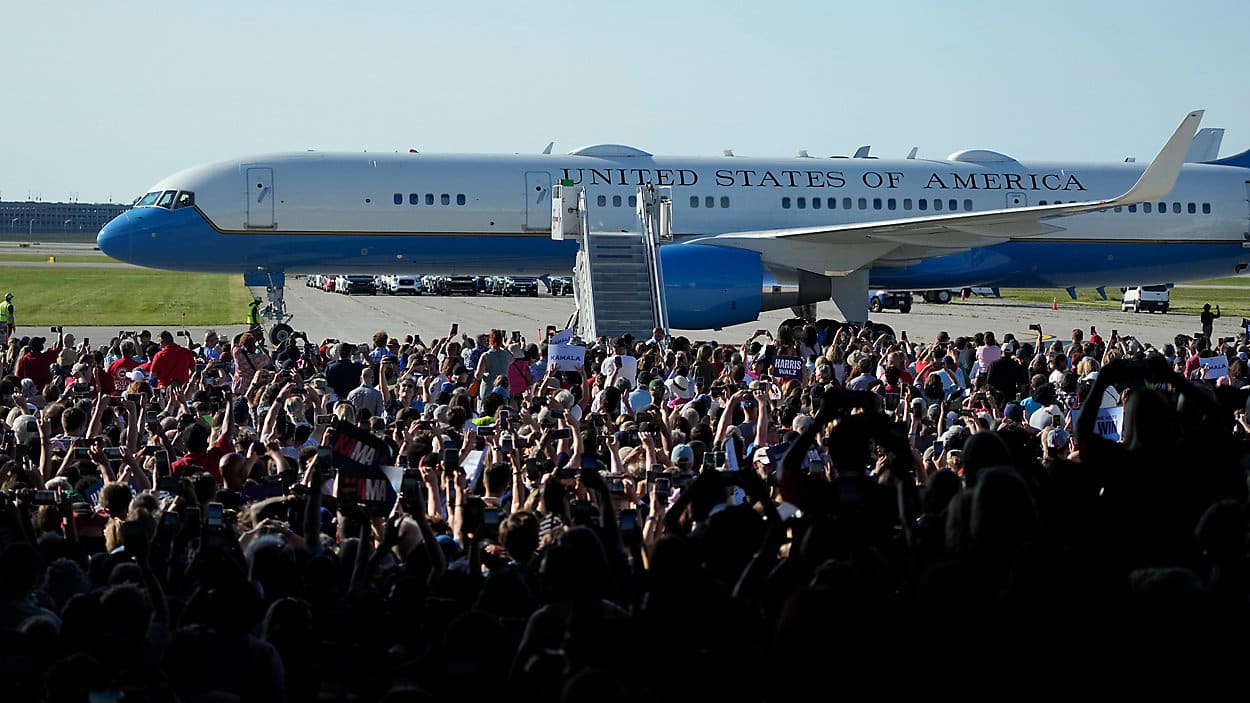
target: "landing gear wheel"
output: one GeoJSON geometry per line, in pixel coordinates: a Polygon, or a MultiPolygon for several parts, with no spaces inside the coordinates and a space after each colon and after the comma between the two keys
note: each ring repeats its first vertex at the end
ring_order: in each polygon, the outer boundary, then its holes
{"type": "Polygon", "coordinates": [[[950,302],[952,297],[950,291],[944,289],[936,291],[935,299],[938,304],[945,304],[950,302]]]}
{"type": "Polygon", "coordinates": [[[273,326],[270,330],[269,335],[269,339],[272,345],[276,347],[282,344],[290,338],[294,333],[293,328],[284,323],[280,323],[273,326]]]}
{"type": "Polygon", "coordinates": [[[870,312],[874,313],[878,313],[882,311],[883,307],[881,302],[879,298],[874,297],[870,300],[868,308],[870,312]]]}

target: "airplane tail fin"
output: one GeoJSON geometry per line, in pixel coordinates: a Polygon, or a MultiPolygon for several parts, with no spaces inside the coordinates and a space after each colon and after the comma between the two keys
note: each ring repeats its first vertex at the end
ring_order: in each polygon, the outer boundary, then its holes
{"type": "Polygon", "coordinates": [[[1250,168],[1250,148],[1248,150],[1220,159],[1202,162],[1213,165],[1224,165],[1245,168],[1250,168]]]}

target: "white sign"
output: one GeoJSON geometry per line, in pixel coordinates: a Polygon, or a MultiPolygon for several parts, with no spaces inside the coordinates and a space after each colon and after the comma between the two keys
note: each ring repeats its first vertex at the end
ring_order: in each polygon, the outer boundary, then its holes
{"type": "Polygon", "coordinates": [[[566,344],[574,337],[574,330],[570,328],[555,333],[550,340],[549,344],[566,344]]]}
{"type": "Polygon", "coordinates": [[[1208,358],[1200,358],[1199,361],[1202,368],[1206,369],[1205,380],[1212,381],[1228,375],[1229,368],[1227,357],[1223,354],[1218,354],[1208,358]]]}
{"type": "Polygon", "coordinates": [[[477,484],[481,476],[485,458],[485,452],[481,450],[474,450],[469,452],[461,466],[466,475],[466,489],[471,492],[476,490],[477,484]]]}
{"type": "Polygon", "coordinates": [[[557,369],[563,371],[582,371],[584,365],[585,347],[568,344],[550,344],[548,348],[548,357],[549,363],[554,364],[557,369]]]}
{"type": "MultiPolygon", "coordinates": [[[[1095,434],[1111,441],[1120,441],[1122,430],[1124,410],[1123,406],[1099,408],[1096,418],[1094,430],[1095,434]]],[[[1070,410],[1073,434],[1079,420],[1080,407],[1070,410]]]]}

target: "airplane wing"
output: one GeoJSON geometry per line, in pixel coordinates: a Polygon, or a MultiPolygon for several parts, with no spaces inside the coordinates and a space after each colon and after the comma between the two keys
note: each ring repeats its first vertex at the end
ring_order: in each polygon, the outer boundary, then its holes
{"type": "Polygon", "coordinates": [[[691,242],[756,250],[770,260],[795,258],[784,253],[787,247],[796,245],[811,271],[813,261],[805,257],[825,251],[822,260],[836,258],[836,265],[823,267],[825,272],[832,275],[854,270],[901,246],[940,250],[944,254],[999,242],[1011,238],[1037,235],[1062,229],[1045,221],[1126,205],[1157,200],[1167,195],[1174,186],[1203,114],[1200,109],[1188,115],[1134,185],[1126,192],[1108,200],[1089,201],[850,223],[846,224],[727,233],[696,239],[691,242]],[[840,245],[835,252],[828,252],[830,244],[840,245]]]}

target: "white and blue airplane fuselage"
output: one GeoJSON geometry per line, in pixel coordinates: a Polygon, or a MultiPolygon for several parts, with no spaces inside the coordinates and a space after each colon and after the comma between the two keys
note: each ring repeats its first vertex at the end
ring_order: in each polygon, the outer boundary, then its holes
{"type": "Polygon", "coordinates": [[[661,247],[671,321],[674,327],[716,327],[748,321],[770,308],[769,285],[801,272],[876,288],[918,290],[969,286],[1082,287],[1191,280],[1240,273],[1248,264],[1250,160],[1246,153],[1209,163],[1181,165],[1177,152],[1192,138],[1200,113],[1192,113],[1152,164],[1023,163],[992,151],[962,151],[944,160],[798,157],[786,159],[657,157],[629,147],[605,144],[564,155],[486,155],[298,153],[260,156],[193,167],[163,179],[98,234],[100,250],[124,262],[170,270],[243,273],[567,274],[574,262],[576,243],[551,239],[551,187],[565,180],[585,188],[592,231],[637,231],[636,197],[640,185],[672,186],[675,242],[661,247]]]}

